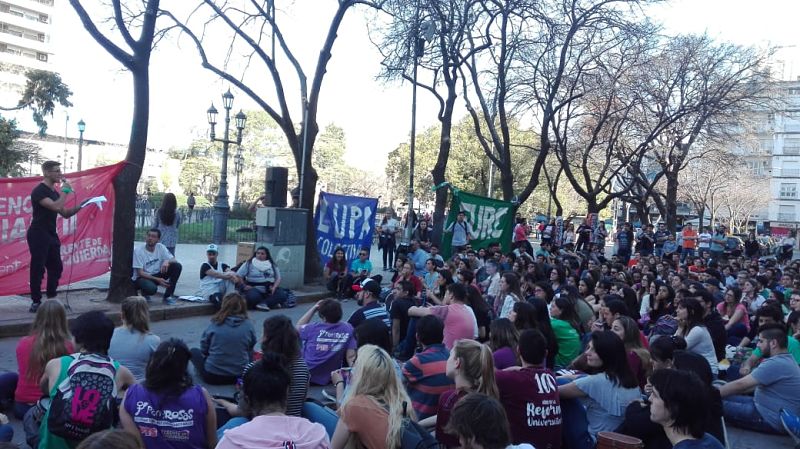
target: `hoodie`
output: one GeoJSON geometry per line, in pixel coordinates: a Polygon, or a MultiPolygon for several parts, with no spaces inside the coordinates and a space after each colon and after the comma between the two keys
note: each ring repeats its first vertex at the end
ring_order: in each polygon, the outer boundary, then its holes
{"type": "Polygon", "coordinates": [[[212,322],[204,332],[201,341],[201,352],[206,357],[205,368],[209,373],[227,376],[238,376],[242,374],[244,366],[251,361],[253,347],[257,340],[254,328],[251,321],[241,316],[230,316],[221,324],[212,322]]]}
{"type": "Polygon", "coordinates": [[[281,415],[282,416],[261,416],[256,417],[248,423],[226,431],[215,449],[282,449],[286,448],[299,449],[330,449],[330,442],[325,429],[321,424],[311,422],[305,418],[281,415]]]}

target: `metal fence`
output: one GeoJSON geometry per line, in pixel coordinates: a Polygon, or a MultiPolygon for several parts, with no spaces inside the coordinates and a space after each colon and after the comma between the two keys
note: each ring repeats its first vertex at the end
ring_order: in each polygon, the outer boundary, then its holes
{"type": "MultiPolygon", "coordinates": [[[[182,207],[177,210],[181,217],[181,223],[179,227],[179,243],[208,243],[212,242],[214,207],[196,208],[190,211],[187,207],[182,207]]],[[[228,221],[227,242],[250,241],[255,241],[254,221],[241,211],[236,211],[233,217],[229,217],[228,221]]],[[[135,227],[136,225],[135,237],[136,241],[143,241],[148,230],[152,227],[157,209],[153,207],[146,201],[140,201],[136,207],[135,227]]]]}

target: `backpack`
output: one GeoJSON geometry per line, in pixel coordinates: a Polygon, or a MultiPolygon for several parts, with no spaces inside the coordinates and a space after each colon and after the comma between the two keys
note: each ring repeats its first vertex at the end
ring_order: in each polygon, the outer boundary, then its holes
{"type": "Polygon", "coordinates": [[[407,416],[407,408],[408,404],[404,400],[403,405],[403,425],[400,449],[438,449],[443,447],[433,436],[430,432],[425,429],[412,419],[407,416]]]}
{"type": "Polygon", "coordinates": [[[66,377],[58,386],[52,398],[47,421],[47,427],[50,433],[70,441],[80,441],[92,434],[112,427],[116,413],[117,388],[115,379],[119,364],[106,357],[90,354],[72,354],[66,377]]]}

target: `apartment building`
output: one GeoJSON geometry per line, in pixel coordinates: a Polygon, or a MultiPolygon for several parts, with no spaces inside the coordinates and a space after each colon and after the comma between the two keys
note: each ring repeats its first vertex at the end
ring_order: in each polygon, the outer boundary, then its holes
{"type": "Polygon", "coordinates": [[[51,41],[52,17],[54,6],[54,0],[0,0],[0,104],[7,105],[14,105],[19,100],[25,84],[25,73],[30,69],[53,70],[50,61],[53,53],[51,41]]]}

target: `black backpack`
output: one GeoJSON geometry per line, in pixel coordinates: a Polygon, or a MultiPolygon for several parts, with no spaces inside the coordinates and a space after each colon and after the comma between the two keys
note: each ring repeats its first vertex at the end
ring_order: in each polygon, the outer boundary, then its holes
{"type": "Polygon", "coordinates": [[[407,415],[407,408],[408,404],[404,400],[403,405],[403,432],[401,440],[401,444],[399,449],[439,449],[444,447],[432,436],[430,432],[425,429],[407,415]]]}

